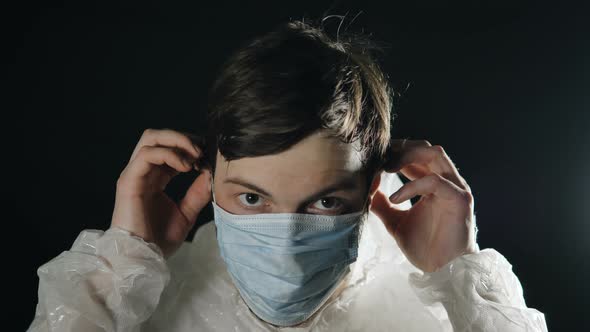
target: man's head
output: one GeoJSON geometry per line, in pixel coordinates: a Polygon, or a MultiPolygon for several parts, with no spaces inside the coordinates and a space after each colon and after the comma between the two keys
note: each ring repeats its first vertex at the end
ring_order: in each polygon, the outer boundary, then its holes
{"type": "Polygon", "coordinates": [[[221,207],[235,214],[245,214],[291,212],[325,214],[343,214],[361,210],[368,211],[369,199],[378,186],[380,171],[390,140],[391,102],[389,85],[370,52],[374,48],[365,37],[339,34],[337,42],[330,38],[319,26],[299,21],[292,21],[251,42],[232,55],[224,65],[210,92],[206,157],[213,169],[216,200],[221,207]]]}

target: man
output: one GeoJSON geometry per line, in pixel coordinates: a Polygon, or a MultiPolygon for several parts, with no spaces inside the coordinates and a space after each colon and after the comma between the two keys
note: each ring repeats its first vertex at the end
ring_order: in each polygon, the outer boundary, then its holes
{"type": "Polygon", "coordinates": [[[332,331],[400,330],[405,331],[492,331],[547,330],[543,313],[525,306],[521,285],[504,256],[492,249],[478,249],[472,192],[442,147],[422,141],[390,139],[391,105],[389,85],[372,56],[368,39],[340,34],[335,41],[309,22],[292,21],[242,47],[229,58],[211,89],[206,138],[170,130],[145,130],[119,180],[111,227],[108,231],[84,230],[70,249],[39,268],[39,303],[29,331],[271,331],[275,330],[332,331]],[[194,169],[202,171],[179,202],[172,201],[163,191],[173,176],[194,169]],[[212,201],[215,219],[198,230],[192,242],[184,242],[202,209],[212,201]],[[401,172],[412,181],[403,186],[395,172],[401,172]],[[411,207],[408,199],[420,194],[421,200],[411,207]]]}

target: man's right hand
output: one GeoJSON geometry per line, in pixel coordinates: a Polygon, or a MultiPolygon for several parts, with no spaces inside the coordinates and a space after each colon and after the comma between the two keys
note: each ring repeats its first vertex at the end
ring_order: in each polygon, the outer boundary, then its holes
{"type": "Polygon", "coordinates": [[[183,198],[177,204],[163,191],[172,178],[182,172],[188,172],[194,168],[198,169],[197,161],[201,159],[203,152],[191,139],[187,134],[168,129],[146,129],[140,139],[132,154],[129,163],[120,175],[117,181],[115,205],[112,218],[111,227],[115,226],[126,230],[148,242],[157,244],[166,258],[173,254],[181,245],[194,225],[198,215],[202,209],[211,199],[210,185],[211,177],[210,170],[202,168],[202,172],[191,185],[183,198]]]}

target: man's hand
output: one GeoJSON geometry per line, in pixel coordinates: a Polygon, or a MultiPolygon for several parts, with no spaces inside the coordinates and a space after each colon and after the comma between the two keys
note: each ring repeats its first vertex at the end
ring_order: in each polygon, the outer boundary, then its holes
{"type": "Polygon", "coordinates": [[[168,129],[146,129],[133,152],[129,162],[118,179],[115,203],[111,225],[124,229],[142,238],[146,241],[156,243],[167,257],[179,248],[194,225],[198,215],[204,206],[211,200],[210,185],[210,170],[204,170],[195,180],[178,205],[163,191],[172,178],[182,172],[186,172],[199,167],[195,164],[202,156],[202,150],[194,144],[189,135],[168,129]]]}
{"type": "Polygon", "coordinates": [[[383,166],[385,172],[400,172],[411,180],[388,198],[384,193],[378,190],[372,198],[371,209],[383,222],[389,233],[394,237],[402,251],[413,265],[425,272],[433,272],[460,255],[478,252],[475,236],[474,201],[469,185],[459,174],[454,164],[441,146],[437,145],[433,146],[426,140],[403,140],[397,139],[392,141],[390,152],[392,159],[383,166]],[[390,203],[398,204],[411,198],[419,194],[421,199],[408,210],[400,210],[390,203]]]}

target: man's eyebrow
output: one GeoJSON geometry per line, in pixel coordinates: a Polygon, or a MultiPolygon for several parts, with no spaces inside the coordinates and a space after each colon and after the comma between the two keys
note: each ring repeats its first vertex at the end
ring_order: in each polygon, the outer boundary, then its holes
{"type": "MultiPolygon", "coordinates": [[[[330,193],[341,190],[348,191],[353,191],[358,189],[357,181],[352,177],[344,177],[346,178],[341,178],[336,182],[328,186],[320,191],[309,196],[304,202],[312,202],[325,196],[330,193]]],[[[229,177],[224,180],[224,183],[231,183],[240,185],[262,194],[272,199],[273,199],[272,195],[267,191],[241,178],[237,177],[229,177]]]]}

